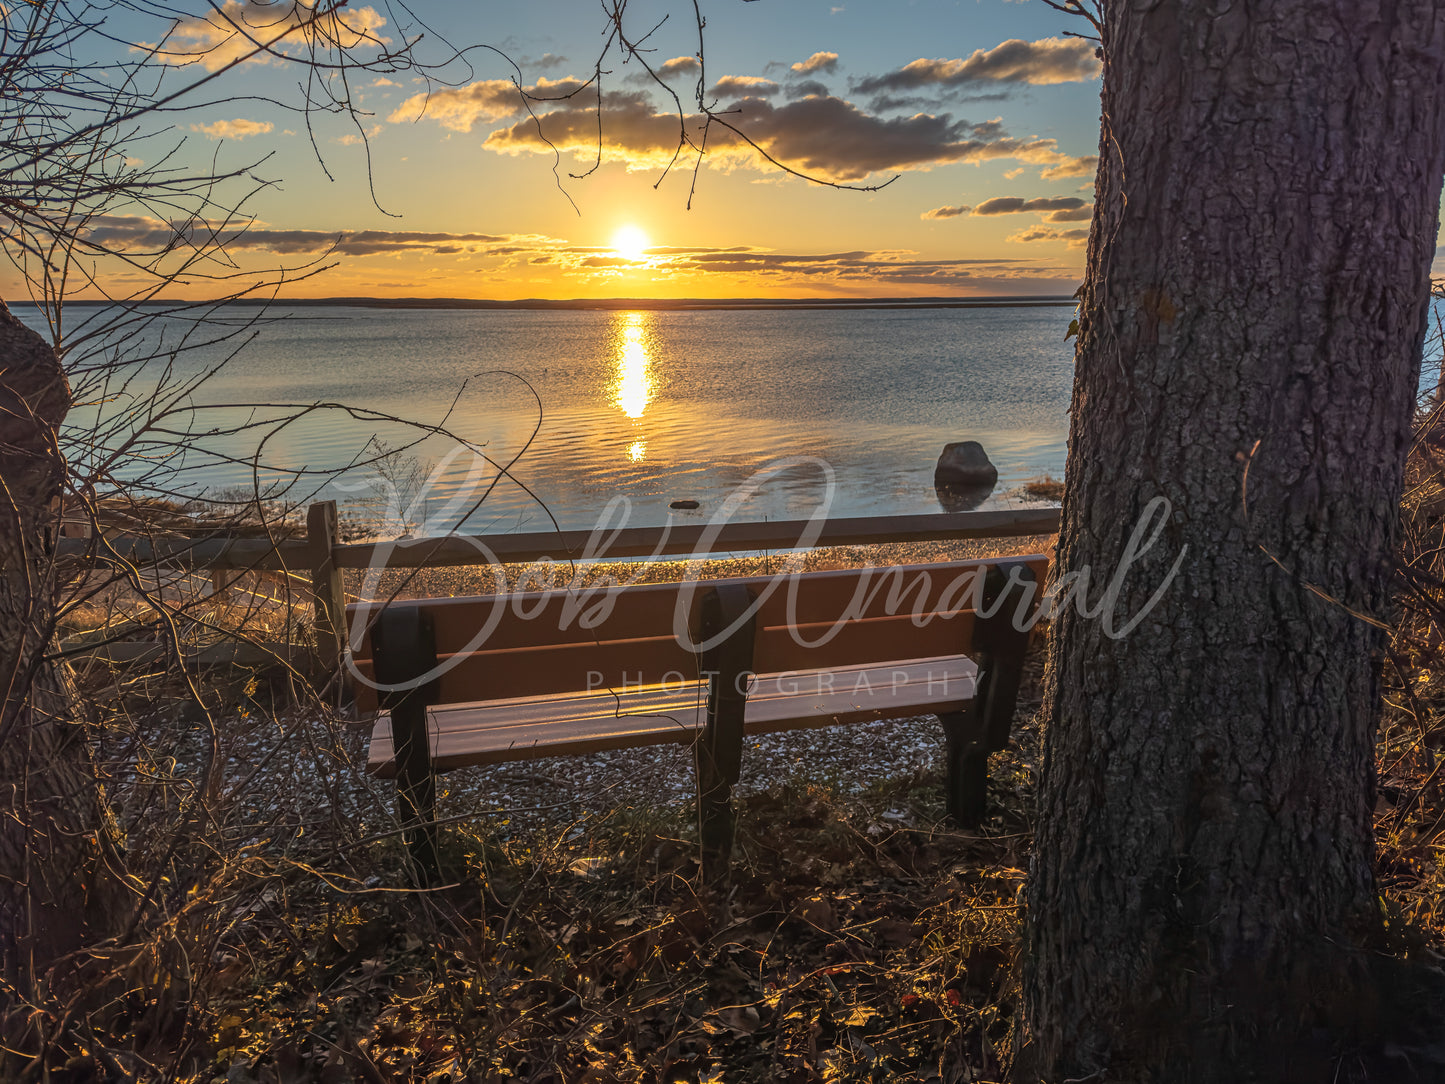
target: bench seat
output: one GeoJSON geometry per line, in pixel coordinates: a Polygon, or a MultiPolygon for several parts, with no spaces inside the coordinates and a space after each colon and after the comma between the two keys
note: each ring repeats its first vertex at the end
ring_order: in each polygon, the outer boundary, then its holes
{"type": "MultiPolygon", "coordinates": [[[[432,766],[439,772],[465,766],[669,743],[693,743],[706,722],[707,683],[695,681],[580,692],[570,696],[546,695],[428,707],[427,718],[432,766]]],[[[975,697],[976,664],[964,655],[956,655],[871,666],[801,671],[758,675],[745,708],[744,733],[751,734],[960,711],[975,697]]],[[[390,712],[382,712],[374,725],[367,769],[387,778],[395,774],[390,712]]]]}

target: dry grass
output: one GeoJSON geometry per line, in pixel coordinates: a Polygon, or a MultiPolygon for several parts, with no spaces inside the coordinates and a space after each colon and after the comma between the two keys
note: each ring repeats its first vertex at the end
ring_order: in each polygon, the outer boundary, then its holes
{"type": "Polygon", "coordinates": [[[1437,407],[1423,415],[1407,468],[1402,506],[1402,536],[1398,561],[1403,583],[1398,620],[1385,671],[1385,707],[1377,750],[1379,785],[1376,822],[1379,851],[1379,887],[1404,946],[1436,953],[1445,948],[1445,781],[1441,778],[1442,755],[1445,751],[1445,657],[1441,656],[1445,625],[1445,414],[1437,407]]]}
{"type": "MultiPolygon", "coordinates": [[[[504,815],[451,827],[443,859],[454,883],[424,896],[394,890],[405,881],[395,837],[345,842],[320,825],[308,847],[250,856],[249,866],[217,867],[199,895],[226,893],[228,921],[174,924],[188,954],[205,965],[185,988],[190,1000],[180,1078],[244,1082],[296,1080],[765,1081],[1002,1079],[1014,1041],[1018,891],[1026,866],[1035,733],[1030,726],[995,768],[997,813],[981,833],[958,832],[943,825],[942,794],[933,774],[883,781],[850,798],[820,787],[781,787],[741,802],[737,860],[730,884],[712,888],[699,881],[689,821],[646,811],[511,829],[504,815]],[[333,847],[326,879],[309,872],[306,861],[333,847]]],[[[139,1012],[124,1045],[145,1044],[156,1028],[150,1013],[139,1012]]],[[[1034,657],[1028,695],[1035,695],[1042,658],[1034,657]]]]}
{"type": "MultiPolygon", "coordinates": [[[[45,1005],[0,1017],[7,1048],[31,1059],[0,1055],[3,1079],[69,1081],[128,1079],[280,1084],[305,1081],[799,1081],[1004,1081],[1017,1045],[1019,898],[1032,840],[1041,649],[1035,649],[1015,724],[1015,743],[993,761],[993,816],[980,833],[959,832],[944,824],[940,780],[932,769],[855,788],[792,782],[742,799],[736,873],[723,889],[699,881],[689,816],[644,805],[577,815],[574,805],[463,817],[445,827],[447,886],[425,894],[409,891],[387,785],[376,786],[359,769],[363,740],[279,675],[213,679],[199,686],[214,732],[180,685],[138,684],[116,672],[89,689],[109,716],[95,746],[136,875],[148,885],[148,904],[130,936],[88,965],[89,988],[65,1011],[45,1005]],[[199,779],[218,757],[224,786],[198,803],[199,779]]],[[[1445,460],[1430,423],[1412,455],[1400,560],[1408,581],[1386,675],[1386,710],[1379,739],[1378,880],[1396,960],[1436,963],[1445,943],[1445,794],[1441,781],[1445,696],[1445,460]]],[[[1049,551],[1053,539],[1034,538],[893,550],[851,548],[810,554],[810,568],[1049,551]]],[[[275,633],[302,623],[293,600],[256,589],[211,602],[210,626],[275,633]]],[[[404,593],[441,594],[477,589],[476,573],[442,568],[422,573],[404,593]]],[[[582,580],[676,578],[678,567],[610,563],[581,570],[582,580]]],[[[776,570],[776,556],[713,561],[705,576],[776,570]]],[[[140,619],[115,600],[92,600],[96,625],[140,619]]]]}

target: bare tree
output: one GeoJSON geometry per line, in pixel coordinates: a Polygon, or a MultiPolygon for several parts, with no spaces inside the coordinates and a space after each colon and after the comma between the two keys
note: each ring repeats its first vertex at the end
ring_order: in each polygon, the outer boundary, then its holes
{"type": "Polygon", "coordinates": [[[1404,456],[1409,443],[1445,159],[1445,16],[1436,2],[1375,3],[1131,4],[1107,0],[1091,12],[1105,60],[1097,198],[1080,309],[1071,439],[1058,567],[1107,577],[1125,561],[1138,524],[1153,513],[1121,593],[1091,619],[1072,609],[1059,618],[1052,648],[1037,854],[1029,888],[1027,1006],[1045,1080],[1346,1080],[1322,1034],[1343,1045],[1365,1036],[1378,995],[1366,952],[1381,925],[1372,873],[1373,746],[1404,456]],[[1166,583],[1159,603],[1129,635],[1117,635],[1166,583]]]}
{"type": "MultiPolygon", "coordinates": [[[[349,87],[357,73],[407,70],[437,79],[459,56],[441,45],[433,67],[420,62],[411,14],[399,5],[387,9],[401,39],[391,48],[377,36],[374,9],[349,10],[343,2],[205,5],[193,15],[159,3],[116,5],[59,0],[54,3],[9,5],[0,13],[0,239],[52,326],[49,344],[0,307],[0,671],[6,682],[0,725],[0,1002],[23,1003],[43,987],[54,995],[83,964],[74,949],[132,928],[156,887],[128,875],[87,747],[86,706],[74,698],[53,644],[64,589],[82,592],[55,551],[63,496],[93,517],[102,494],[172,493],[184,488],[165,455],[147,472],[132,467],[161,444],[176,449],[196,434],[196,415],[188,397],[207,377],[178,374],[164,364],[190,345],[238,348],[255,321],[226,329],[206,322],[216,306],[248,294],[266,294],[325,262],[255,274],[238,267],[227,252],[247,226],[246,201],[267,183],[255,162],[236,168],[194,167],[173,119],[226,100],[225,76],[258,57],[291,65],[303,74],[295,100],[271,102],[295,111],[310,132],[314,118],[334,113],[364,128],[349,87]],[[67,441],[64,422],[76,396],[92,401],[132,397],[134,409],[114,411],[80,441],[67,441]],[[100,314],[70,321],[65,303],[83,288],[114,302],[100,314]],[[117,238],[103,227],[120,214],[148,216],[157,226],[148,236],[117,238]],[[142,307],[182,283],[208,292],[205,304],[142,307]],[[138,275],[141,285],[118,295],[107,285],[116,266],[138,275]]],[[[145,585],[122,553],[107,553],[111,579],[145,585]]],[[[195,795],[214,795],[216,763],[213,756],[195,795]]],[[[175,633],[170,607],[157,595],[155,620],[175,633]]]]}

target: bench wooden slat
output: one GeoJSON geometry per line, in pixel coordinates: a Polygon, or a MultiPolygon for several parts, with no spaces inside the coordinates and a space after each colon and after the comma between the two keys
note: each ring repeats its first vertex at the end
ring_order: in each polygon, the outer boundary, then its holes
{"type": "MultiPolygon", "coordinates": [[[[567,591],[531,592],[500,596],[408,600],[406,604],[423,608],[434,620],[439,655],[464,651],[497,607],[501,609],[497,626],[478,647],[496,650],[654,636],[664,630],[687,626],[688,600],[707,587],[709,581],[634,585],[610,598],[602,588],[584,590],[569,601],[567,591]],[[679,594],[684,594],[682,616],[678,617],[679,594]],[[583,619],[590,620],[595,627],[584,627],[583,619]],[[605,609],[605,619],[595,620],[605,609]]],[[[946,595],[953,599],[948,611],[968,607],[973,602],[968,576],[997,563],[996,559],[882,567],[867,571],[868,580],[860,592],[860,569],[801,574],[793,578],[760,576],[738,580],[759,594],[773,588],[758,610],[758,626],[766,627],[835,622],[847,612],[856,599],[860,607],[857,618],[889,617],[890,600],[897,615],[937,612],[946,595]]],[[[375,615],[378,605],[358,603],[348,606],[349,622],[360,613],[375,615]]],[[[1020,558],[1031,565],[1041,583],[1048,562],[1043,556],[1020,558]]],[[[370,657],[369,643],[363,654],[370,657]]]]}
{"type": "MultiPolygon", "coordinates": [[[[481,764],[693,740],[702,724],[706,688],[694,682],[681,685],[620,688],[565,697],[539,696],[449,705],[427,710],[433,761],[436,770],[481,764]]],[[[752,734],[859,721],[959,710],[973,698],[976,665],[961,654],[876,666],[759,675],[747,705],[745,731],[752,734]]],[[[384,776],[393,773],[390,716],[382,713],[374,726],[367,768],[384,776]]]]}
{"type": "MultiPolygon", "coordinates": [[[[581,691],[605,685],[651,685],[700,678],[697,659],[670,635],[507,649],[485,649],[463,656],[439,656],[438,662],[448,668],[440,676],[438,701],[442,703],[491,699],[511,699],[564,690],[581,691]]],[[[756,671],[769,673],[859,666],[889,658],[913,659],[940,656],[969,644],[975,614],[967,611],[935,616],[921,628],[908,616],[878,618],[846,623],[834,633],[831,621],[795,628],[773,627],[759,630],[753,655],[756,671]]],[[[370,660],[358,660],[358,670],[369,678],[375,673],[370,660]]],[[[374,693],[367,689],[366,707],[375,706],[374,693]]]]}

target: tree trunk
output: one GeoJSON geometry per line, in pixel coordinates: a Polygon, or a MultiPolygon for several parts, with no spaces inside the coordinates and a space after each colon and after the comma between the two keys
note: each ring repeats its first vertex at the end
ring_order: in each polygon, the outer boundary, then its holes
{"type": "Polygon", "coordinates": [[[1411,429],[1445,156],[1445,9],[1435,0],[1179,0],[1105,3],[1101,154],[1079,329],[1059,570],[1091,570],[1090,617],[1075,603],[1057,617],[1051,653],[1037,854],[1028,889],[1027,1014],[1043,1078],[1124,1081],[1330,1081],[1335,1066],[1303,1040],[1367,1025],[1371,1000],[1360,951],[1380,925],[1372,873],[1373,741],[1380,701],[1379,666],[1404,457],[1411,429]],[[1154,545],[1128,562],[1130,538],[1156,499],[1154,545]],[[1127,564],[1112,598],[1103,586],[1127,564]]]}
{"type": "Polygon", "coordinates": [[[0,304],[0,686],[5,694],[0,709],[0,973],[23,995],[60,957],[80,946],[91,933],[89,918],[97,911],[101,884],[114,884],[100,866],[100,800],[81,726],[75,721],[64,675],[43,659],[53,630],[56,602],[56,576],[49,545],[59,521],[55,504],[65,468],[55,437],[70,403],[68,386],[55,351],[0,304]]]}

